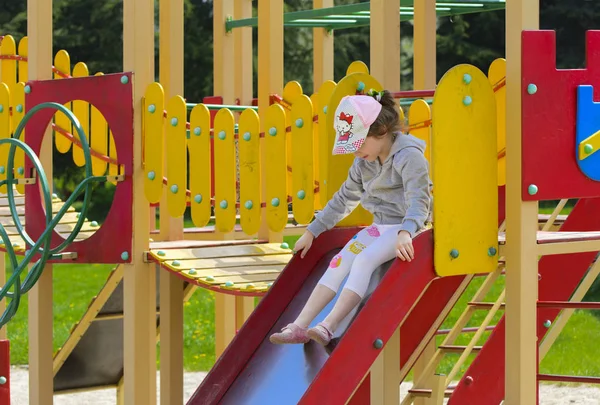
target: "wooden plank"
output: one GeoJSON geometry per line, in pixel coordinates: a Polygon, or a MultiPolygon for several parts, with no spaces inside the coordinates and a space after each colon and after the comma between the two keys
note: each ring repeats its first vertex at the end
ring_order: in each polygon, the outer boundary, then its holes
{"type": "MultiPolygon", "coordinates": [[[[225,275],[218,275],[214,276],[214,280],[211,281],[204,279],[201,281],[210,285],[217,285],[226,284],[223,286],[230,288],[236,283],[240,283],[267,282],[271,282],[277,279],[281,271],[271,272],[253,274],[225,275]],[[232,284],[229,286],[230,283],[234,283],[232,284]]],[[[183,275],[190,278],[195,278],[195,275],[190,275],[187,271],[180,273],[183,275]]]]}
{"type": "MultiPolygon", "coordinates": [[[[269,274],[279,274],[285,266],[285,264],[278,264],[267,266],[235,267],[224,269],[220,268],[204,269],[199,270],[191,269],[186,269],[180,272],[187,277],[197,279],[201,279],[206,282],[213,284],[220,281],[227,280],[232,277],[241,276],[251,276],[269,274]]],[[[170,270],[177,271],[177,267],[171,265],[172,262],[162,262],[163,267],[168,267],[170,270]]]]}
{"type": "Polygon", "coordinates": [[[144,128],[145,173],[144,182],[144,189],[146,197],[150,203],[156,203],[160,201],[163,188],[163,182],[162,182],[164,170],[163,164],[164,160],[164,120],[163,116],[164,104],[164,91],[160,84],[155,82],[148,86],[145,94],[143,118],[144,128]]]}
{"type": "Polygon", "coordinates": [[[265,129],[265,140],[266,165],[264,169],[266,181],[266,196],[265,194],[267,221],[269,228],[272,232],[279,232],[283,230],[287,221],[288,206],[287,199],[287,170],[286,147],[286,118],[284,109],[278,104],[273,104],[267,110],[264,127],[265,129]]]}
{"type": "MultiPolygon", "coordinates": [[[[566,242],[572,242],[585,241],[600,240],[600,232],[588,231],[590,232],[551,232],[537,231],[537,243],[542,244],[566,242]]],[[[504,231],[503,233],[499,233],[498,238],[499,243],[505,244],[506,240],[504,231]]]]}
{"type": "Polygon", "coordinates": [[[168,241],[154,242],[150,243],[151,250],[156,250],[161,249],[165,250],[170,249],[185,249],[205,247],[226,246],[251,245],[266,243],[266,242],[258,240],[222,240],[198,241],[179,240],[175,241],[168,241]]]}
{"type": "Polygon", "coordinates": [[[314,114],[312,102],[306,95],[302,95],[296,99],[292,107],[291,118],[291,129],[292,149],[291,156],[293,170],[292,175],[292,196],[294,217],[298,223],[305,224],[310,223],[314,215],[314,171],[313,116],[314,114]]]}
{"type": "Polygon", "coordinates": [[[194,259],[201,259],[227,257],[257,256],[266,255],[272,255],[289,253],[289,249],[282,249],[279,244],[257,244],[253,245],[230,246],[220,247],[195,248],[182,250],[168,249],[170,250],[162,250],[162,255],[160,251],[151,250],[150,254],[160,261],[171,260],[194,259]]]}
{"type": "MultiPolygon", "coordinates": [[[[287,264],[293,255],[290,254],[283,255],[250,256],[242,257],[230,257],[210,259],[189,259],[179,260],[179,266],[170,266],[176,271],[180,271],[186,269],[193,269],[197,270],[206,269],[214,269],[237,268],[240,266],[245,266],[251,271],[254,266],[260,266],[278,264],[287,264]]],[[[169,261],[164,261],[163,264],[172,263],[169,261]]]]}
{"type": "MultiPolygon", "coordinates": [[[[170,99],[167,104],[166,146],[167,160],[167,175],[168,179],[167,190],[167,206],[169,215],[174,218],[182,217],[186,209],[187,162],[186,135],[186,115],[187,111],[184,99],[180,96],[175,96],[170,99]]],[[[157,180],[162,181],[159,177],[157,180]]]]}
{"type": "Polygon", "coordinates": [[[219,232],[227,233],[232,231],[235,225],[236,207],[236,168],[234,134],[234,118],[232,112],[227,109],[222,109],[215,115],[214,128],[215,189],[215,206],[216,226],[219,232]]]}
{"type": "Polygon", "coordinates": [[[259,163],[260,161],[260,137],[259,133],[260,127],[260,121],[258,115],[254,110],[246,109],[240,116],[238,133],[241,134],[238,142],[239,146],[240,186],[240,197],[241,227],[247,235],[254,234],[258,232],[260,226],[261,214],[261,176],[259,163]]]}

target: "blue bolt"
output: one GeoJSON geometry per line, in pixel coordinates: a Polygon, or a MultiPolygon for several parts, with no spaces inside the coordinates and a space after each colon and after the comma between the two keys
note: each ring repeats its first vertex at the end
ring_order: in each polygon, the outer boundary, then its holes
{"type": "Polygon", "coordinates": [[[5,168],[4,166],[0,166],[0,174],[4,174],[5,172],[5,168]]]}
{"type": "Polygon", "coordinates": [[[30,85],[26,85],[24,88],[24,92],[27,94],[30,94],[31,93],[31,89],[30,85]]]}
{"type": "Polygon", "coordinates": [[[160,250],[157,252],[158,257],[159,256],[165,256],[166,254],[164,251],[160,250]]]}
{"type": "Polygon", "coordinates": [[[235,284],[231,281],[227,281],[225,284],[226,287],[231,287],[235,284]]]}
{"type": "Polygon", "coordinates": [[[154,171],[149,171],[151,172],[148,172],[147,176],[149,180],[154,180],[156,175],[154,171]]]}
{"type": "Polygon", "coordinates": [[[4,111],[4,109],[3,105],[0,104],[0,113],[3,113],[4,111]]]}
{"type": "Polygon", "coordinates": [[[178,119],[175,117],[174,116],[171,120],[171,125],[173,126],[177,126],[178,124],[178,119]]]}
{"type": "Polygon", "coordinates": [[[16,106],[16,111],[20,113],[23,112],[23,106],[20,104],[16,106]]]}
{"type": "Polygon", "coordinates": [[[551,326],[552,322],[550,320],[546,320],[543,325],[545,326],[543,327],[549,328],[551,326]]]}
{"type": "Polygon", "coordinates": [[[537,86],[534,84],[532,83],[527,86],[527,90],[528,94],[532,95],[536,93],[537,91],[537,86]]]}
{"type": "Polygon", "coordinates": [[[269,129],[269,133],[271,136],[275,136],[277,133],[277,129],[274,127],[272,127],[269,129]]]}
{"type": "Polygon", "coordinates": [[[243,135],[244,142],[245,141],[250,141],[251,137],[251,136],[250,132],[245,132],[243,135]]]}
{"type": "Polygon", "coordinates": [[[494,247],[490,247],[488,250],[488,255],[491,256],[495,256],[497,252],[497,249],[494,247]]]}
{"type": "Polygon", "coordinates": [[[123,251],[121,255],[121,259],[125,261],[129,259],[129,253],[127,251],[123,251]]]}
{"type": "Polygon", "coordinates": [[[152,104],[148,106],[148,110],[150,113],[154,113],[156,110],[156,106],[153,104],[152,104]]]}
{"type": "Polygon", "coordinates": [[[176,194],[178,191],[178,186],[174,184],[175,185],[172,185],[170,189],[172,193],[176,194]]]}
{"type": "Polygon", "coordinates": [[[303,126],[303,120],[302,118],[298,118],[295,122],[295,124],[298,128],[302,128],[303,126]]]}
{"type": "Polygon", "coordinates": [[[23,167],[19,167],[17,170],[17,171],[19,175],[23,175],[24,173],[24,169],[23,167]]]}
{"type": "Polygon", "coordinates": [[[457,258],[459,255],[459,251],[456,249],[452,249],[450,253],[450,256],[453,258],[457,258]]]}
{"type": "Polygon", "coordinates": [[[180,266],[180,262],[178,260],[174,260],[172,263],[172,266],[180,266]]]}
{"type": "Polygon", "coordinates": [[[470,84],[472,80],[472,78],[470,74],[465,73],[463,76],[463,80],[465,84],[470,84]]]}
{"type": "Polygon", "coordinates": [[[246,201],[244,205],[246,209],[250,210],[251,209],[253,208],[253,202],[251,200],[247,200],[249,201],[246,201]]]}
{"type": "Polygon", "coordinates": [[[383,346],[383,341],[379,338],[374,341],[373,346],[377,349],[381,349],[383,346]]]}
{"type": "Polygon", "coordinates": [[[226,135],[225,131],[220,131],[218,135],[218,137],[220,140],[224,140],[226,139],[226,135]]]}
{"type": "Polygon", "coordinates": [[[466,106],[469,106],[472,102],[472,98],[469,96],[465,96],[463,100],[463,104],[466,106]]]}
{"type": "Polygon", "coordinates": [[[2,385],[6,384],[7,381],[6,377],[2,376],[0,376],[0,385],[2,385]]]}
{"type": "Polygon", "coordinates": [[[200,127],[195,127],[193,133],[194,131],[194,135],[198,136],[201,135],[201,131],[202,132],[200,127]]]}
{"type": "Polygon", "coordinates": [[[206,281],[210,281],[210,282],[215,280],[214,277],[210,276],[207,276],[206,279],[206,281]]]}
{"type": "Polygon", "coordinates": [[[222,200],[220,203],[220,207],[223,209],[226,209],[228,206],[228,204],[226,200],[222,200]]]}
{"type": "Polygon", "coordinates": [[[187,272],[191,275],[195,275],[197,272],[196,270],[192,268],[193,269],[191,269],[187,272]]]}
{"type": "Polygon", "coordinates": [[[280,203],[278,198],[273,198],[271,201],[271,205],[275,207],[278,207],[280,203]]]}
{"type": "Polygon", "coordinates": [[[328,108],[329,107],[325,106],[323,108],[323,113],[326,114],[327,114],[328,108]]]}
{"type": "Polygon", "coordinates": [[[534,184],[530,184],[528,188],[528,192],[530,195],[534,195],[537,194],[538,190],[538,187],[534,184]]]}
{"type": "Polygon", "coordinates": [[[89,224],[93,227],[97,227],[98,226],[98,222],[97,221],[93,221],[89,224]]]}
{"type": "Polygon", "coordinates": [[[303,200],[305,198],[306,194],[304,190],[299,190],[297,193],[297,197],[301,200],[303,200]]]}
{"type": "Polygon", "coordinates": [[[120,80],[121,80],[122,85],[123,84],[127,84],[129,82],[129,78],[125,75],[123,75],[120,80]]]}
{"type": "Polygon", "coordinates": [[[198,204],[202,202],[202,196],[200,194],[196,194],[198,195],[195,195],[194,200],[198,204]]]}
{"type": "Polygon", "coordinates": [[[360,92],[364,90],[365,86],[365,85],[362,81],[358,83],[357,90],[358,91],[360,92]]]}

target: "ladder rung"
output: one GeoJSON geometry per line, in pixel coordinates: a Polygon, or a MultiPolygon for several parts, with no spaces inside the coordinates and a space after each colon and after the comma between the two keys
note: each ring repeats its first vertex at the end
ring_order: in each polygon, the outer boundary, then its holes
{"type": "MultiPolygon", "coordinates": [[[[432,391],[431,389],[419,388],[415,388],[417,389],[412,389],[408,390],[409,394],[410,394],[416,397],[431,397],[432,391]]],[[[453,389],[446,389],[444,393],[444,397],[448,398],[452,395],[453,391],[453,389]]]]}
{"type": "MultiPolygon", "coordinates": [[[[495,303],[491,302],[469,302],[468,305],[475,308],[476,309],[491,309],[495,303]]],[[[504,308],[505,307],[505,303],[500,304],[500,308],[504,308]]]]}
{"type": "MultiPolygon", "coordinates": [[[[481,328],[477,327],[466,327],[461,330],[461,333],[469,333],[476,332],[481,328]]],[[[453,330],[449,329],[441,329],[436,332],[436,335],[444,335],[448,334],[453,330]]],[[[494,329],[495,325],[490,325],[485,328],[486,331],[490,331],[494,329]]]]}
{"type": "MultiPolygon", "coordinates": [[[[465,351],[467,347],[468,346],[454,345],[440,345],[438,348],[447,352],[454,353],[461,353],[465,351]]],[[[482,346],[474,346],[471,351],[474,352],[478,352],[481,350],[482,346]]]]}

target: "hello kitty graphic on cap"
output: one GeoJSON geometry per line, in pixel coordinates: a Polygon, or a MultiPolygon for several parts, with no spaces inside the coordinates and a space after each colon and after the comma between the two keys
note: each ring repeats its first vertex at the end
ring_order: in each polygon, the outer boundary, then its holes
{"type": "Polygon", "coordinates": [[[370,126],[376,120],[381,110],[382,106],[374,97],[363,95],[356,95],[343,97],[336,110],[334,121],[334,126],[336,133],[336,137],[333,149],[333,155],[354,153],[361,147],[367,137],[370,126]]]}

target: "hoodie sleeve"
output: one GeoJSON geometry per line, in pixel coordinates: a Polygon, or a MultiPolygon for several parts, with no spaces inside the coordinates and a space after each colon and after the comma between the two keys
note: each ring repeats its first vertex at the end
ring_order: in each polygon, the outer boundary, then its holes
{"type": "Polygon", "coordinates": [[[313,234],[315,238],[325,231],[333,228],[339,222],[348,215],[358,206],[361,196],[364,192],[361,174],[356,162],[350,168],[347,178],[340,188],[328,202],[322,211],[317,214],[314,221],[308,225],[307,230],[313,234]]]}
{"type": "Polygon", "coordinates": [[[429,176],[429,166],[427,161],[422,152],[416,148],[411,147],[405,149],[398,154],[394,160],[394,166],[400,175],[403,183],[407,210],[403,221],[400,230],[407,230],[413,238],[418,229],[423,228],[430,214],[431,198],[431,184],[429,176]]]}

